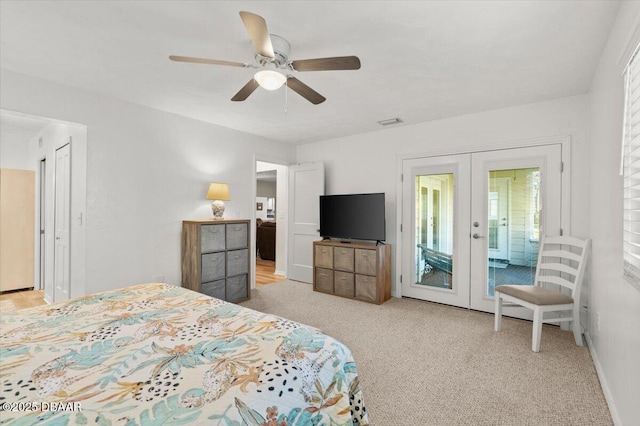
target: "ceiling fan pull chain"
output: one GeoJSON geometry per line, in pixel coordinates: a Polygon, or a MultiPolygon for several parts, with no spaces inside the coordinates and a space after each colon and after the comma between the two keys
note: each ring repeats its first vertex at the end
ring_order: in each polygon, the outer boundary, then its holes
{"type": "Polygon", "coordinates": [[[287,109],[288,103],[288,85],[286,80],[285,82],[285,100],[284,113],[287,114],[288,112],[288,107],[287,109]]]}

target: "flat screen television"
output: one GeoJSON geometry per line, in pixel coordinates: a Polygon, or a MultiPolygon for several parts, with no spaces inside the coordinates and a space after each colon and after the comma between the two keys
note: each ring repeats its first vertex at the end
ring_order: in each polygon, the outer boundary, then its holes
{"type": "Polygon", "coordinates": [[[385,193],[371,193],[369,194],[329,195],[320,196],[320,236],[327,238],[365,240],[385,241],[385,193]]]}

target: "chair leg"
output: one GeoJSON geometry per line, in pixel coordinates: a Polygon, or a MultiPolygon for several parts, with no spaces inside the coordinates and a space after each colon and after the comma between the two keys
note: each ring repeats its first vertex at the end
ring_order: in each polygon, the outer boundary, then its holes
{"type": "Polygon", "coordinates": [[[542,313],[539,308],[535,308],[534,311],[533,325],[532,336],[532,349],[535,353],[540,351],[540,345],[542,325],[542,313]]]}
{"type": "Polygon", "coordinates": [[[494,325],[495,331],[500,331],[501,329],[502,311],[502,300],[499,292],[495,292],[495,307],[494,311],[495,315],[494,325]]]}
{"type": "Polygon", "coordinates": [[[583,346],[583,342],[581,330],[579,310],[579,306],[574,305],[573,314],[573,322],[572,320],[573,332],[575,341],[578,346],[583,346]]]}

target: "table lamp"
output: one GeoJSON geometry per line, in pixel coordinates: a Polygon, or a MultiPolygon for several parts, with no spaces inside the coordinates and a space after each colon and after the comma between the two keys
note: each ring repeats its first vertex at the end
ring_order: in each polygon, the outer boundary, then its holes
{"type": "Polygon", "coordinates": [[[230,201],[228,185],[225,183],[220,183],[212,182],[209,186],[206,197],[206,199],[210,200],[214,200],[212,204],[212,210],[214,218],[218,220],[223,219],[224,209],[225,211],[225,205],[223,201],[230,201]]]}

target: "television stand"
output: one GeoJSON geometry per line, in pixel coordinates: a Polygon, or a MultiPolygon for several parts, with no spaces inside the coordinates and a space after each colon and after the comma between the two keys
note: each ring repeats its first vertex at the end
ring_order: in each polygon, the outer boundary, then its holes
{"type": "Polygon", "coordinates": [[[391,245],[356,242],[323,241],[313,242],[313,290],[317,291],[376,304],[382,304],[391,297],[391,245]]]}

